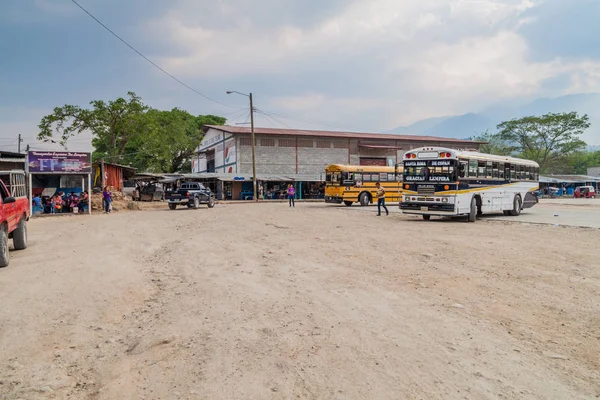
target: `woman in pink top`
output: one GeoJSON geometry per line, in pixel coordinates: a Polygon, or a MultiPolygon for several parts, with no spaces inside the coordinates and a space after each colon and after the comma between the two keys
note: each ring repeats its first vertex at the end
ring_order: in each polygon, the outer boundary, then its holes
{"type": "Polygon", "coordinates": [[[289,184],[287,189],[287,193],[289,201],[289,206],[291,207],[295,207],[295,201],[294,203],[295,193],[295,189],[293,185],[291,184],[289,184]]]}

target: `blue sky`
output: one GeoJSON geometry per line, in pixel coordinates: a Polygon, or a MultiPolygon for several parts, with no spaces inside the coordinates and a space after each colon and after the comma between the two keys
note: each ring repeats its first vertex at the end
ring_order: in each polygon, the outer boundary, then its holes
{"type": "MultiPolygon", "coordinates": [[[[257,108],[280,114],[269,118],[258,115],[258,125],[322,129],[339,128],[368,131],[382,131],[432,116],[467,113],[497,104],[518,104],[541,97],[556,97],[567,94],[600,92],[600,24],[600,1],[594,0],[301,0],[78,0],[82,5],[158,64],[206,95],[233,107],[224,107],[201,98],[164,76],[100,27],[69,0],[5,0],[0,7],[0,148],[16,151],[16,136],[21,133],[29,145],[41,147],[35,140],[39,119],[64,103],[84,105],[93,99],[112,99],[134,90],[148,104],[157,108],[180,107],[194,113],[225,114],[233,123],[245,121],[245,98],[225,95],[228,89],[254,93],[257,108]]],[[[81,137],[71,143],[74,150],[86,148],[89,139],[81,137]]]]}

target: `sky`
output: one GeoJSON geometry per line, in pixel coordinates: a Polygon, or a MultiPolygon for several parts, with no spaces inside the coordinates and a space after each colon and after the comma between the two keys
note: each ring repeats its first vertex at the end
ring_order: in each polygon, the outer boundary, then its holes
{"type": "MultiPolygon", "coordinates": [[[[153,108],[168,109],[179,107],[195,114],[215,114],[227,117],[232,125],[247,123],[248,110],[247,97],[226,94],[227,89],[252,94],[257,112],[256,125],[312,129],[341,129],[370,132],[385,131],[429,117],[475,112],[493,105],[518,104],[544,97],[600,92],[600,0],[153,0],[77,0],[83,7],[166,71],[215,101],[210,101],[180,85],[124,45],[69,0],[1,0],[0,11],[0,149],[16,152],[18,133],[34,149],[49,148],[36,140],[40,118],[65,104],[87,105],[94,99],[112,100],[133,91],[153,108]]],[[[81,151],[90,147],[88,136],[72,139],[68,149],[81,151]]]]}

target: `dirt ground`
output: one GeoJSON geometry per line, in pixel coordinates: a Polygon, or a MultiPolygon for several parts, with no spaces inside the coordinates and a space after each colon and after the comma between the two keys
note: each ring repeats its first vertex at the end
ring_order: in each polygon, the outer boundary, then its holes
{"type": "Polygon", "coordinates": [[[29,222],[29,249],[11,252],[11,266],[0,270],[0,399],[557,399],[588,399],[600,397],[600,230],[547,225],[525,224],[488,219],[471,224],[458,221],[424,221],[394,213],[388,217],[320,204],[298,204],[295,210],[281,204],[216,205],[215,209],[123,212],[105,215],[40,218],[29,222]]]}

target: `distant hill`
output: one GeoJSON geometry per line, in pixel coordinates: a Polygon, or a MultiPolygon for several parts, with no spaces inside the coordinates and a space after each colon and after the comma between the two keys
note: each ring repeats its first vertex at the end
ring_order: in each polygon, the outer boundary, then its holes
{"type": "Polygon", "coordinates": [[[436,117],[422,120],[410,125],[393,129],[389,133],[428,135],[457,138],[467,138],[487,131],[496,132],[496,125],[503,121],[530,115],[540,115],[550,112],[564,112],[575,111],[581,114],[589,114],[591,126],[582,138],[590,145],[600,145],[600,93],[592,94],[580,94],[564,96],[552,99],[542,98],[522,106],[503,106],[491,107],[476,113],[469,113],[464,115],[436,117]]]}

